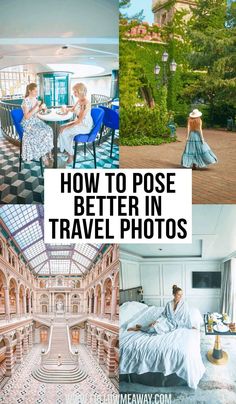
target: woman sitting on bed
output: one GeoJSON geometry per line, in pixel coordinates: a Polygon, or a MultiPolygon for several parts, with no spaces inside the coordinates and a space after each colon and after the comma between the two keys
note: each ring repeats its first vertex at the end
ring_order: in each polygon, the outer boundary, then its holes
{"type": "Polygon", "coordinates": [[[190,316],[189,310],[186,302],[182,299],[183,295],[183,292],[181,288],[177,287],[177,285],[173,285],[172,290],[173,296],[174,296],[173,300],[167,303],[163,312],[157,321],[153,322],[148,326],[143,327],[143,326],[137,324],[136,327],[130,328],[129,327],[128,331],[140,331],[145,332],[151,334],[164,334],[172,331],[178,328],[185,328],[192,329],[191,321],[190,316]]]}

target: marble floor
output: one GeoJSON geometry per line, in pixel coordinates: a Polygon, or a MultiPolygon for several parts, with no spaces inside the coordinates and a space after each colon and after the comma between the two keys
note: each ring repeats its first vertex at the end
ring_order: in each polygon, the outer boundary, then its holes
{"type": "MultiPolygon", "coordinates": [[[[214,365],[209,362],[206,357],[206,354],[208,350],[213,348],[214,342],[214,336],[205,336],[203,329],[201,332],[201,349],[203,362],[206,369],[206,371],[199,383],[198,387],[195,391],[186,386],[166,387],[152,387],[134,383],[130,383],[120,382],[120,391],[123,393],[140,394],[144,393],[153,394],[159,394],[164,393],[171,394],[171,404],[187,404],[191,403],[206,404],[235,404],[236,402],[236,337],[232,336],[222,336],[221,340],[223,349],[229,354],[229,360],[227,364],[219,366],[214,365]]],[[[152,403],[155,403],[154,398],[152,403]]]]}
{"type": "Polygon", "coordinates": [[[85,397],[89,397],[91,402],[95,402],[96,395],[103,402],[104,397],[110,396],[114,396],[114,403],[118,392],[115,386],[107,376],[102,368],[98,365],[97,361],[87,349],[87,348],[81,345],[78,347],[80,362],[80,368],[86,371],[88,375],[86,379],[79,383],[75,384],[43,384],[34,379],[30,372],[40,363],[40,353],[43,346],[35,345],[29,354],[24,358],[24,362],[16,368],[13,375],[0,391],[0,403],[5,404],[79,404],[84,402],[85,397]]]}

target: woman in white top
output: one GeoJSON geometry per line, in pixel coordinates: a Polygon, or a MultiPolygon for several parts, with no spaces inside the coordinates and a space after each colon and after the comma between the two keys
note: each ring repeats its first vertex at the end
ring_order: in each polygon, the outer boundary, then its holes
{"type": "MultiPolygon", "coordinates": [[[[45,165],[50,165],[51,153],[53,146],[53,131],[51,127],[37,117],[38,112],[46,108],[45,104],[40,103],[37,99],[37,86],[34,82],[27,85],[26,94],[21,106],[24,114],[22,121],[22,125],[24,130],[24,133],[22,145],[22,159],[28,161],[35,160],[39,160],[42,156],[45,165]]],[[[52,166],[52,160],[51,163],[52,166]]]]}
{"type": "Polygon", "coordinates": [[[62,126],[60,130],[59,139],[60,151],[62,152],[66,151],[68,157],[67,164],[71,163],[73,160],[73,140],[76,135],[82,134],[86,134],[90,132],[93,126],[93,120],[91,114],[91,105],[88,99],[86,98],[87,90],[86,86],[82,83],[78,83],[74,85],[73,90],[74,96],[78,98],[78,100],[75,105],[71,108],[67,108],[64,110],[65,114],[69,110],[73,111],[77,117],[69,123],[62,126]]]}

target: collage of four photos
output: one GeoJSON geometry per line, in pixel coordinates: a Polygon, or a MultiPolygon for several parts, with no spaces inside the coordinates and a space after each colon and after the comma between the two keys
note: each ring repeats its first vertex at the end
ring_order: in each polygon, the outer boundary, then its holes
{"type": "Polygon", "coordinates": [[[43,0],[39,3],[28,0],[2,0],[0,7],[0,404],[32,404],[131,403],[182,403],[236,403],[236,76],[236,0],[230,0],[96,0],[43,0]],[[164,244],[158,240],[128,244],[82,243],[46,243],[44,224],[44,179],[46,171],[59,169],[88,170],[132,169],[141,170],[190,170],[192,175],[192,244],[164,244]]]}

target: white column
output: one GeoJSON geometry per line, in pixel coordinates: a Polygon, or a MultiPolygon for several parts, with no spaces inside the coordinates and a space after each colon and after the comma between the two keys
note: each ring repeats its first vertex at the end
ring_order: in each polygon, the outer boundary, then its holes
{"type": "Polygon", "coordinates": [[[49,292],[49,312],[53,311],[52,310],[52,294],[53,293],[49,292]]]}
{"type": "Polygon", "coordinates": [[[101,316],[104,316],[105,312],[105,292],[104,290],[101,294],[101,316]]]}
{"type": "Polygon", "coordinates": [[[54,305],[55,303],[55,296],[53,291],[52,293],[52,310],[54,313],[55,309],[54,305]]]}
{"type": "Polygon", "coordinates": [[[68,296],[68,313],[71,313],[71,294],[69,291],[68,296]]]}
{"type": "Polygon", "coordinates": [[[65,292],[65,307],[66,305],[65,309],[66,313],[68,310],[68,294],[69,293],[65,292]]]}
{"type": "Polygon", "coordinates": [[[5,314],[7,319],[10,319],[10,305],[9,294],[9,290],[5,285],[4,289],[4,293],[5,307],[5,314]]]}
{"type": "Polygon", "coordinates": [[[113,320],[115,316],[116,312],[117,298],[117,287],[115,286],[112,287],[112,291],[111,308],[111,320],[113,320]]]}
{"type": "Polygon", "coordinates": [[[18,317],[20,314],[20,308],[19,295],[19,291],[17,291],[16,294],[16,313],[18,317]]]}
{"type": "Polygon", "coordinates": [[[26,315],[26,293],[24,293],[23,298],[23,314],[26,315]]]}

